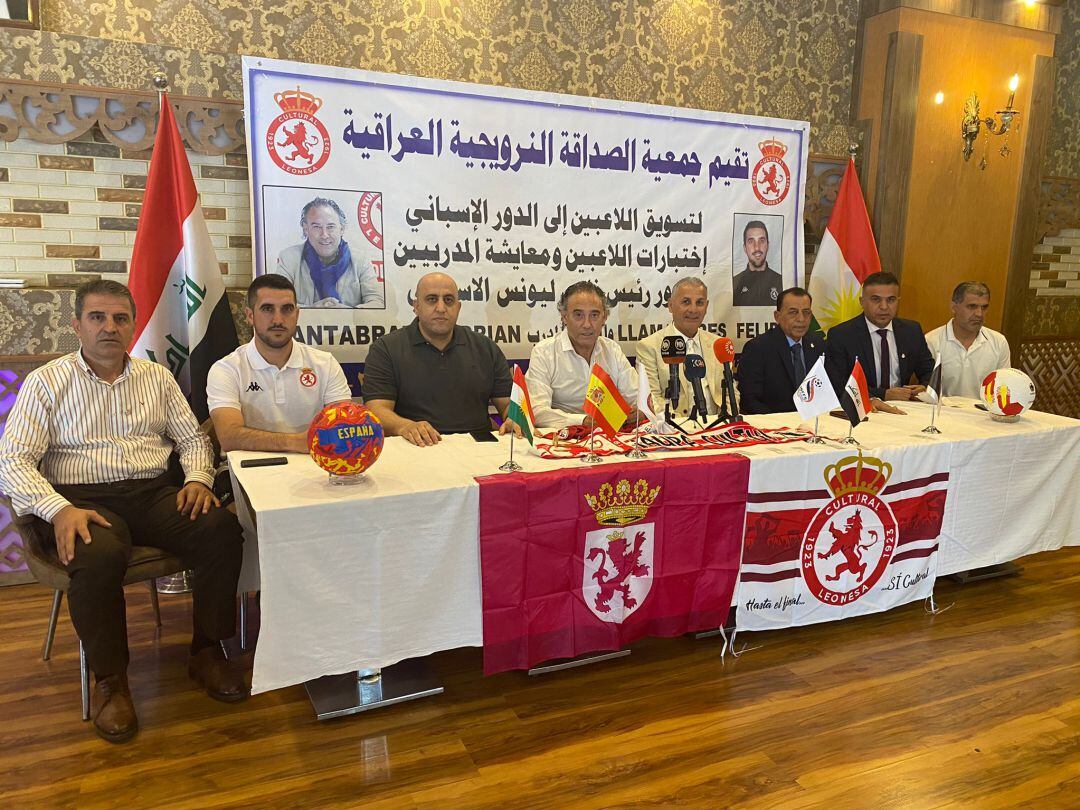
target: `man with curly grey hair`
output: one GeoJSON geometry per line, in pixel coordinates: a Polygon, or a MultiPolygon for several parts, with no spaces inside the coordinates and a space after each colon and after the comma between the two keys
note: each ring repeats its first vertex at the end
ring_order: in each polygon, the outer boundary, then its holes
{"type": "Polygon", "coordinates": [[[349,244],[343,237],[346,227],[346,216],[340,205],[332,198],[316,197],[304,206],[300,220],[301,229],[305,239],[303,243],[286,248],[278,256],[276,272],[287,277],[295,286],[299,306],[384,308],[383,287],[370,263],[352,254],[349,244]]]}

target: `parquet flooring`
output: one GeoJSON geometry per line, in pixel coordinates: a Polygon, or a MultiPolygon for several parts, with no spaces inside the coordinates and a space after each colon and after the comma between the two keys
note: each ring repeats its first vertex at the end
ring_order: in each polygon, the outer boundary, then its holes
{"type": "Polygon", "coordinates": [[[793,808],[1080,807],[1080,548],[1027,557],[1022,576],[962,586],[942,579],[936,590],[939,605],[955,605],[936,617],[915,604],[883,615],[739,639],[757,648],[721,662],[719,640],[668,639],[640,642],[628,658],[536,678],[515,672],[484,679],[479,649],[456,650],[430,659],[447,689],[442,696],[325,723],[315,721],[303,687],[284,689],[231,707],[206,698],[186,679],[189,598],[162,596],[164,631],[156,637],[145,587],[129,588],[132,684],[142,729],[132,744],[116,747],[100,741],[80,719],[76,646],[65,610],[51,662],[39,658],[51,594],[35,585],[0,588],[0,795],[4,807],[501,807],[601,807],[660,806],[793,808]]]}

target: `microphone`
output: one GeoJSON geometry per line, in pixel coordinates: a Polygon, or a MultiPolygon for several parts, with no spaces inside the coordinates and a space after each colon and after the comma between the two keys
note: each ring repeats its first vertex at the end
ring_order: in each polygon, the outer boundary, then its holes
{"type": "Polygon", "coordinates": [[[684,363],[686,359],[686,339],[681,336],[667,336],[662,339],[661,346],[661,356],[663,363],[669,366],[669,380],[666,398],[677,405],[680,397],[680,383],[678,369],[670,367],[684,363]]]}
{"type": "Polygon", "coordinates": [[[723,364],[728,364],[734,361],[735,357],[735,349],[733,341],[729,338],[718,338],[713,345],[714,355],[719,362],[723,364]]]}
{"type": "Polygon", "coordinates": [[[720,338],[714,342],[713,349],[715,357],[723,366],[722,403],[720,414],[720,420],[738,421],[740,417],[735,391],[733,375],[731,368],[731,364],[735,357],[735,349],[733,341],[729,338],[720,338]],[[728,407],[729,396],[731,401],[730,414],[728,407]]]}
{"type": "Polygon", "coordinates": [[[687,354],[685,360],[685,367],[684,372],[692,387],[694,400],[694,411],[690,416],[697,421],[696,416],[704,417],[708,414],[707,403],[701,381],[705,377],[706,369],[704,358],[700,355],[694,354],[687,354]]]}

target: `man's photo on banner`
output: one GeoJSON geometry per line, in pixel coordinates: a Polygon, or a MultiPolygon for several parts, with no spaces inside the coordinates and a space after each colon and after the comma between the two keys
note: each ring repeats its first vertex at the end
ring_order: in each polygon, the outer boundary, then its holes
{"type": "Polygon", "coordinates": [[[298,304],[310,308],[348,308],[385,309],[385,295],[382,213],[381,192],[265,186],[263,192],[265,254],[267,270],[289,277],[296,289],[298,304]]]}
{"type": "Polygon", "coordinates": [[[784,219],[783,215],[752,213],[734,213],[733,218],[732,271],[732,306],[767,306],[773,309],[784,287],[782,255],[782,247],[784,243],[784,219]]]}

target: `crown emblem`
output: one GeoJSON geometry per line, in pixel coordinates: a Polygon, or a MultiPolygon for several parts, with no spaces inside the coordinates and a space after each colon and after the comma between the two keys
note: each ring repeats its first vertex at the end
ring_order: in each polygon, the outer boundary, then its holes
{"type": "Polygon", "coordinates": [[[892,465],[879,459],[863,456],[860,450],[857,456],[844,457],[835,464],[826,467],[824,473],[825,480],[834,497],[838,498],[844,495],[857,492],[876,495],[884,488],[892,474],[892,465]]]}
{"type": "Polygon", "coordinates": [[[299,86],[294,90],[290,90],[274,94],[274,98],[279,107],[285,112],[299,111],[313,116],[321,107],[323,103],[321,99],[310,93],[300,90],[299,86]]]}
{"type": "Polygon", "coordinates": [[[637,521],[644,517],[660,492],[661,486],[650,489],[648,482],[644,479],[638,479],[632,488],[628,479],[620,479],[613,488],[608,482],[602,485],[595,496],[588,494],[584,496],[588,504],[595,514],[598,524],[609,526],[623,526],[637,521]]]}
{"type": "Polygon", "coordinates": [[[600,406],[604,399],[604,392],[601,388],[597,387],[589,391],[587,395],[588,399],[595,405],[600,406]]]}
{"type": "Polygon", "coordinates": [[[782,159],[786,153],[787,147],[781,141],[774,139],[769,139],[759,143],[758,145],[761,152],[764,157],[773,157],[777,159],[782,159]]]}

